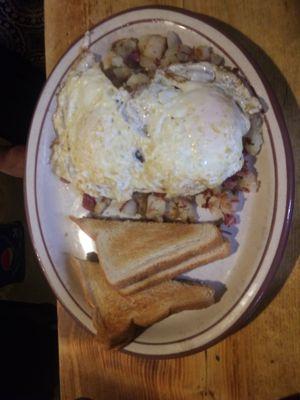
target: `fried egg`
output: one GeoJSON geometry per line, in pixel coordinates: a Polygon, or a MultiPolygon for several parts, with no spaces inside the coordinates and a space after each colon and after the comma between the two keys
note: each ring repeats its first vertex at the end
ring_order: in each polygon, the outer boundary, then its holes
{"type": "Polygon", "coordinates": [[[57,110],[54,116],[54,126],[58,136],[53,147],[52,163],[54,171],[57,175],[72,183],[79,190],[94,196],[102,195],[111,198],[121,199],[130,197],[135,184],[135,180],[139,177],[142,166],[134,155],[138,148],[142,147],[143,138],[137,134],[131,125],[126,122],[121,113],[120,109],[129,96],[125,90],[117,90],[103,73],[96,63],[85,71],[78,73],[74,72],[69,75],[58,96],[57,110]]]}
{"type": "Polygon", "coordinates": [[[257,98],[253,96],[238,77],[228,70],[205,63],[172,65],[167,70],[158,70],[150,83],[131,95],[123,88],[117,89],[104,74],[98,64],[95,62],[87,64],[86,68],[70,72],[58,95],[54,124],[58,137],[53,146],[52,164],[54,172],[59,176],[69,181],[81,191],[94,196],[102,195],[120,201],[130,199],[134,191],[166,193],[168,197],[198,194],[207,188],[214,188],[241,169],[243,162],[243,136],[249,131],[251,114],[259,111],[261,107],[257,98]]]}

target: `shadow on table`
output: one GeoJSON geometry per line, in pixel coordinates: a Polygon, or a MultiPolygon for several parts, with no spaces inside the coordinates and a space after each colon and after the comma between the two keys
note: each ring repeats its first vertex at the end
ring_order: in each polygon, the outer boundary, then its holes
{"type": "MultiPolygon", "coordinates": [[[[276,95],[282,110],[289,133],[294,154],[296,154],[297,149],[300,149],[300,126],[299,109],[296,99],[285,78],[271,59],[262,49],[243,34],[232,27],[224,23],[209,17],[218,28],[233,39],[247,51],[247,52],[258,65],[268,80],[272,88],[276,95]]],[[[272,300],[283,286],[294,268],[298,256],[297,251],[300,247],[300,193],[296,190],[293,220],[289,237],[286,249],[280,265],[273,280],[272,281],[266,294],[260,302],[259,306],[255,309],[243,325],[244,326],[256,317],[272,300]]],[[[299,186],[300,174],[300,158],[294,160],[295,164],[296,178],[295,176],[296,188],[299,186]]]]}
{"type": "Polygon", "coordinates": [[[7,400],[53,400],[55,388],[59,385],[58,366],[58,351],[56,306],[49,304],[33,304],[2,300],[0,303],[0,319],[1,323],[0,336],[0,348],[1,360],[0,373],[1,377],[0,394],[0,399],[7,400]]]}
{"type": "Polygon", "coordinates": [[[290,395],[290,396],[279,399],[280,400],[300,400],[300,393],[295,393],[297,394],[290,395]]]}

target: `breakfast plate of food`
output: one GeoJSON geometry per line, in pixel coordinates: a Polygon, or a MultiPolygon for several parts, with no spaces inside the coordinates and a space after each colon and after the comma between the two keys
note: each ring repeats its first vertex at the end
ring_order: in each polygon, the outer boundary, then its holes
{"type": "Polygon", "coordinates": [[[129,10],[105,20],[93,28],[68,49],[51,74],[42,93],[33,118],[28,145],[26,168],[26,197],[27,215],[33,244],[44,272],[56,296],[68,311],[95,336],[101,346],[147,357],[171,357],[186,354],[206,348],[232,332],[248,319],[259,304],[280,263],[288,235],[292,212],[294,183],[292,154],[288,134],[276,99],[262,74],[241,48],[217,28],[211,18],[168,8],[147,7],[129,10]]]}

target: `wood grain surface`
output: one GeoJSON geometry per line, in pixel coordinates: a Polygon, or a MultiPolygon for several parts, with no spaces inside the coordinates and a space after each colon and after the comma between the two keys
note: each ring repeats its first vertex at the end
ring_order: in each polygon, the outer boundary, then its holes
{"type": "MultiPolygon", "coordinates": [[[[246,327],[206,351],[185,357],[167,360],[147,360],[116,352],[101,351],[91,335],[70,317],[58,303],[61,400],[71,400],[83,397],[95,400],[110,399],[130,400],[163,399],[263,400],[273,400],[300,394],[300,258],[298,259],[300,244],[300,198],[297,190],[293,225],[287,248],[280,268],[266,299],[262,305],[263,311],[246,327]]],[[[48,74],[71,43],[93,25],[112,14],[128,8],[150,4],[171,5],[206,14],[219,19],[222,25],[257,61],[268,78],[280,101],[293,144],[296,173],[296,188],[300,183],[300,119],[297,101],[300,97],[300,2],[296,0],[193,0],[148,1],[128,0],[45,0],[46,57],[48,74]]]]}

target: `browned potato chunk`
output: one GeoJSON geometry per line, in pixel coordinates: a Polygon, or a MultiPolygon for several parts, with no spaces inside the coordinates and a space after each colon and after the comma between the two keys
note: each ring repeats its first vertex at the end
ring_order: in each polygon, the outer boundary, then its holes
{"type": "Polygon", "coordinates": [[[137,49],[137,39],[131,38],[125,38],[127,39],[122,39],[115,42],[112,46],[113,51],[118,55],[120,56],[125,60],[129,55],[130,54],[137,49]]]}
{"type": "Polygon", "coordinates": [[[166,208],[164,216],[167,221],[174,221],[178,219],[179,215],[178,205],[175,199],[169,199],[166,204],[166,208]]]}
{"type": "Polygon", "coordinates": [[[136,202],[132,199],[129,200],[122,204],[121,208],[120,206],[120,211],[123,213],[128,215],[129,216],[135,216],[137,212],[137,206],[136,202]]]}
{"type": "Polygon", "coordinates": [[[100,197],[99,199],[98,197],[94,210],[94,214],[98,216],[100,216],[104,211],[110,204],[111,203],[111,199],[104,197],[100,197]]]}
{"type": "Polygon", "coordinates": [[[148,57],[141,55],[140,58],[140,66],[144,68],[145,70],[151,72],[156,70],[157,66],[154,61],[154,60],[148,57]]]}
{"type": "Polygon", "coordinates": [[[102,57],[101,61],[103,69],[106,70],[112,67],[112,59],[117,56],[116,55],[113,51],[109,51],[102,57]]]}
{"type": "Polygon", "coordinates": [[[179,197],[176,202],[177,202],[178,210],[178,219],[184,222],[196,222],[198,218],[196,209],[196,205],[195,200],[190,199],[181,197],[179,197]]]}
{"type": "Polygon", "coordinates": [[[198,46],[193,49],[193,60],[196,61],[210,61],[211,56],[212,52],[212,48],[207,46],[198,46]]]}
{"type": "Polygon", "coordinates": [[[139,40],[139,48],[142,55],[150,59],[155,60],[160,60],[162,57],[167,47],[166,38],[159,35],[148,35],[141,37],[139,40]]]}
{"type": "Polygon", "coordinates": [[[165,217],[167,220],[172,221],[193,222],[193,223],[198,221],[197,206],[194,198],[187,198],[180,197],[168,200],[166,208],[165,217]]]}
{"type": "Polygon", "coordinates": [[[192,60],[193,56],[193,49],[190,47],[186,45],[183,44],[179,46],[178,50],[178,54],[177,56],[180,62],[187,62],[192,60]]]}
{"type": "Polygon", "coordinates": [[[147,205],[146,218],[157,221],[161,221],[163,220],[163,216],[165,212],[166,206],[166,202],[163,196],[158,194],[150,194],[148,197],[147,201],[147,205]]]}
{"type": "Polygon", "coordinates": [[[169,31],[167,34],[167,45],[169,49],[173,48],[177,48],[182,42],[178,34],[172,31],[169,31]]]}
{"type": "Polygon", "coordinates": [[[138,41],[138,47],[141,53],[143,54],[147,44],[151,35],[144,35],[140,37],[138,41]]]}
{"type": "Polygon", "coordinates": [[[137,213],[141,215],[143,217],[145,217],[147,209],[147,201],[148,195],[147,193],[143,193],[135,192],[133,195],[133,199],[137,204],[137,213]]]}
{"type": "Polygon", "coordinates": [[[263,121],[261,115],[259,114],[254,114],[251,118],[251,126],[249,131],[245,137],[245,147],[248,153],[253,156],[256,156],[259,152],[263,143],[262,128],[263,121]]]}
{"type": "Polygon", "coordinates": [[[116,78],[120,81],[124,81],[124,82],[130,77],[132,72],[130,68],[126,66],[121,66],[123,67],[119,67],[113,68],[113,72],[116,78]]]}
{"type": "Polygon", "coordinates": [[[178,54],[178,50],[177,47],[172,47],[174,48],[168,48],[165,53],[163,59],[162,57],[160,65],[163,67],[168,67],[169,65],[178,63],[179,61],[177,54],[178,54]]]}
{"type": "Polygon", "coordinates": [[[116,87],[120,87],[121,86],[127,81],[129,77],[132,73],[131,69],[125,65],[122,67],[111,67],[105,70],[104,69],[105,74],[108,78],[116,87]]]}
{"type": "Polygon", "coordinates": [[[142,73],[138,73],[136,74],[132,74],[129,78],[126,83],[127,86],[132,89],[135,90],[142,85],[148,84],[149,80],[148,76],[142,73]]]}
{"type": "Polygon", "coordinates": [[[244,191],[247,192],[257,192],[259,188],[260,184],[255,173],[251,172],[248,173],[248,174],[243,177],[242,178],[239,183],[239,188],[244,191]]]}
{"type": "Polygon", "coordinates": [[[120,67],[124,66],[124,61],[122,57],[117,55],[116,54],[113,58],[112,56],[112,66],[115,67],[120,67]]]}
{"type": "Polygon", "coordinates": [[[223,219],[223,215],[222,212],[217,204],[215,204],[211,207],[209,208],[205,205],[207,205],[207,199],[205,195],[206,194],[201,193],[196,196],[195,199],[197,207],[196,212],[197,212],[198,220],[202,222],[207,221],[211,222],[216,221],[223,219]]]}
{"type": "Polygon", "coordinates": [[[220,66],[218,65],[223,65],[224,63],[224,58],[218,54],[212,52],[211,54],[210,61],[214,64],[220,66]]]}

